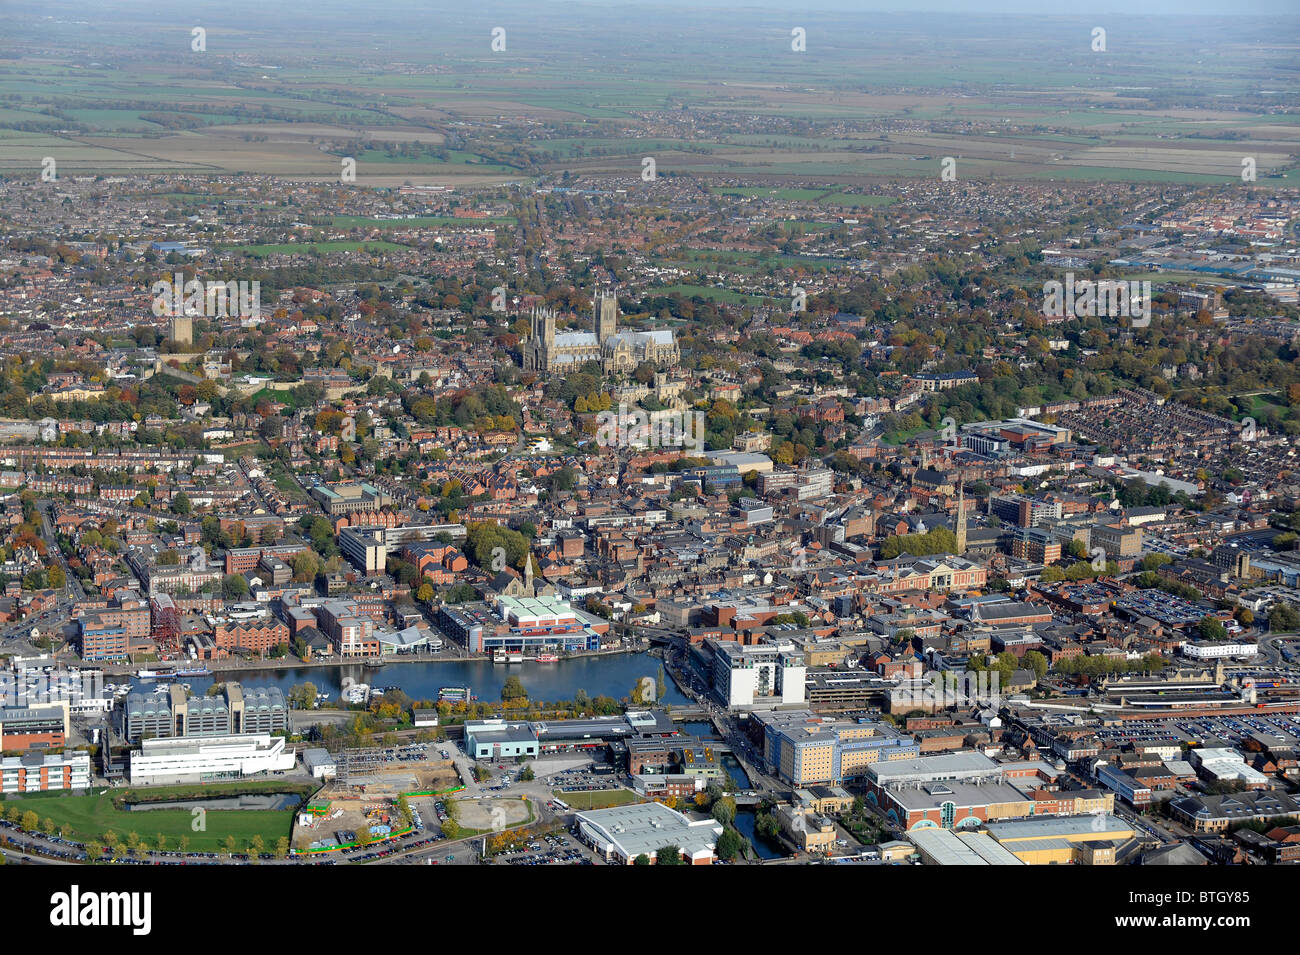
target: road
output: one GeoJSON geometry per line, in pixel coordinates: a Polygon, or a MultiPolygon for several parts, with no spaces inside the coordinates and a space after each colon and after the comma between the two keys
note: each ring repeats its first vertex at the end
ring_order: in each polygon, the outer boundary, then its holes
{"type": "Polygon", "coordinates": [[[36,506],[41,516],[42,535],[45,540],[49,551],[61,566],[65,574],[65,594],[75,601],[84,600],[86,595],[76,575],[71,571],[63,554],[58,545],[57,537],[50,516],[54,502],[48,499],[39,499],[36,506]]]}

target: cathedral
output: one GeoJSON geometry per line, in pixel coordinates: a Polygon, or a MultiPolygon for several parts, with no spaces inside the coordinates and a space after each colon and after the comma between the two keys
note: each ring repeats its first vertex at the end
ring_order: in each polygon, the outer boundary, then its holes
{"type": "Polygon", "coordinates": [[[616,297],[601,294],[593,302],[593,332],[576,332],[556,333],[554,311],[534,309],[530,316],[530,336],[522,348],[523,370],[538,372],[574,371],[586,361],[597,361],[605,374],[629,373],[644,361],[659,367],[675,367],[679,360],[679,351],[672,329],[644,331],[617,331],[618,306],[616,297]]]}

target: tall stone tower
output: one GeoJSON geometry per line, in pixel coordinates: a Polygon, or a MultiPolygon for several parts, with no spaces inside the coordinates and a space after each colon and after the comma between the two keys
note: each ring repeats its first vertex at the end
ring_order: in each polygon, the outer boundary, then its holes
{"type": "Polygon", "coordinates": [[[529,340],[524,351],[524,371],[550,371],[553,361],[555,338],[555,321],[554,314],[548,310],[533,308],[530,314],[530,331],[529,340]]]}
{"type": "Polygon", "coordinates": [[[616,333],[617,327],[618,304],[616,296],[602,294],[596,298],[593,306],[595,330],[599,342],[603,343],[616,333]]]}
{"type": "Polygon", "coordinates": [[[193,324],[192,319],[189,315],[181,314],[172,315],[169,322],[169,339],[176,344],[193,345],[193,324]]]}

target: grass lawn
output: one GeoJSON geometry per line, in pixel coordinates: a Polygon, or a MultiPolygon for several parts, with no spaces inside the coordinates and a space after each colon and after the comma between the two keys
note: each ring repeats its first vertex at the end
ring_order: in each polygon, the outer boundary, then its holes
{"type": "Polygon", "coordinates": [[[707,300],[723,302],[729,304],[763,304],[767,300],[761,296],[749,295],[729,290],[697,285],[685,284],[676,284],[652,290],[654,293],[666,295],[677,293],[689,298],[699,297],[707,300]]]}
{"type": "Polygon", "coordinates": [[[620,789],[616,790],[567,792],[558,789],[553,791],[554,796],[561,800],[575,810],[587,810],[607,808],[641,802],[642,798],[632,791],[620,789]]]}
{"type": "Polygon", "coordinates": [[[264,442],[256,441],[252,441],[229,446],[219,449],[227,461],[236,460],[240,457],[251,452],[259,452],[264,449],[269,452],[269,447],[264,442]]]}
{"type": "MultiPolygon", "coordinates": [[[[114,796],[123,793],[120,789],[90,790],[88,795],[53,794],[5,799],[4,809],[15,806],[24,812],[32,810],[44,821],[47,817],[70,838],[85,843],[104,840],[105,833],[112,830],[124,844],[129,833],[134,832],[151,848],[156,848],[159,834],[165,836],[167,849],[177,850],[181,837],[187,837],[189,851],[223,851],[228,837],[234,836],[236,851],[245,851],[253,837],[261,835],[266,852],[273,850],[278,839],[290,835],[295,810],[208,810],[202,820],[204,828],[196,832],[193,827],[199,821],[189,809],[124,810],[114,806],[114,796]]],[[[249,790],[248,782],[230,786],[214,784],[203,787],[204,795],[217,796],[225,789],[249,790]]],[[[265,791],[286,791],[291,787],[269,782],[265,791]]],[[[135,790],[155,796],[165,795],[168,789],[135,790]]]]}

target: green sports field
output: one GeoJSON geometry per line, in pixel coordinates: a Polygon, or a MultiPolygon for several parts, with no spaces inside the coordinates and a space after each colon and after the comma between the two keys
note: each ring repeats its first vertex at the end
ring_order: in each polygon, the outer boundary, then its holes
{"type": "MultiPolygon", "coordinates": [[[[104,845],[106,834],[111,830],[124,845],[133,831],[148,848],[157,848],[159,833],[165,838],[165,849],[179,849],[181,838],[187,838],[187,851],[225,851],[228,838],[233,837],[236,851],[246,851],[255,835],[262,838],[265,852],[273,850],[278,839],[291,834],[294,810],[208,810],[202,819],[202,828],[195,830],[196,818],[189,809],[126,810],[115,805],[114,799],[123,795],[122,789],[97,790],[84,795],[53,793],[6,799],[0,806],[35,812],[43,822],[48,818],[68,838],[85,843],[97,841],[104,845]]],[[[270,792],[296,791],[298,787],[269,782],[265,784],[212,784],[203,787],[203,795],[210,796],[261,789],[270,792]]],[[[172,791],[163,788],[131,790],[135,796],[153,797],[166,796],[172,791]]]]}

